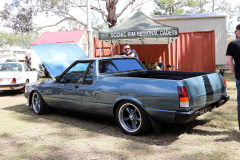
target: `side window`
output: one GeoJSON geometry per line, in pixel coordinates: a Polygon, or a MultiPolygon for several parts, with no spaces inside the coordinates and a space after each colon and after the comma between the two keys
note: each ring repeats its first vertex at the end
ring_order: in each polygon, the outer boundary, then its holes
{"type": "Polygon", "coordinates": [[[85,80],[85,84],[92,84],[93,78],[93,63],[91,63],[89,69],[85,80]]]}
{"type": "Polygon", "coordinates": [[[90,63],[78,63],[75,65],[69,70],[60,78],[60,82],[63,83],[78,83],[81,78],[83,78],[86,72],[87,68],[89,64],[90,63]]]}
{"type": "Polygon", "coordinates": [[[125,59],[116,59],[100,60],[99,63],[99,74],[106,73],[123,72],[128,71],[145,70],[141,64],[136,60],[138,59],[132,58],[129,58],[125,59]]]}
{"type": "Polygon", "coordinates": [[[103,61],[99,61],[99,73],[106,73],[117,72],[118,70],[114,64],[110,61],[109,60],[105,60],[103,61]]]}
{"type": "Polygon", "coordinates": [[[28,65],[24,63],[24,69],[26,72],[31,71],[31,69],[28,65]]]}

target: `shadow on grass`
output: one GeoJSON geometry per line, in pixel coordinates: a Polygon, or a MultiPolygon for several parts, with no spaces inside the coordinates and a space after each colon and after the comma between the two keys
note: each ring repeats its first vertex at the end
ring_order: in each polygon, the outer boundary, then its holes
{"type": "MultiPolygon", "coordinates": [[[[214,132],[196,129],[193,128],[200,125],[204,125],[211,120],[197,120],[190,122],[186,124],[163,124],[161,133],[155,133],[152,131],[145,135],[139,136],[131,136],[123,133],[117,125],[116,121],[112,121],[90,117],[86,117],[81,115],[76,115],[65,113],[60,112],[56,112],[51,114],[41,115],[37,115],[33,112],[32,108],[24,105],[18,105],[14,106],[3,108],[3,110],[13,111],[27,115],[27,116],[18,117],[19,120],[27,121],[35,123],[45,123],[49,121],[59,123],[58,128],[62,128],[62,137],[67,136],[65,137],[73,136],[74,133],[69,133],[65,131],[66,126],[76,127],[82,130],[90,131],[88,137],[95,137],[101,134],[117,137],[119,137],[136,142],[150,145],[167,146],[171,144],[178,139],[181,134],[192,134],[207,135],[211,136],[216,135],[226,135],[230,138],[222,139],[222,141],[227,141],[231,140],[240,141],[239,137],[239,133],[235,133],[234,131],[224,131],[214,132]]],[[[1,136],[6,136],[5,134],[1,136]]]]}
{"type": "Polygon", "coordinates": [[[0,91],[0,97],[11,96],[11,97],[14,96],[12,97],[19,96],[23,96],[23,92],[19,90],[7,90],[5,91],[0,91]]]}

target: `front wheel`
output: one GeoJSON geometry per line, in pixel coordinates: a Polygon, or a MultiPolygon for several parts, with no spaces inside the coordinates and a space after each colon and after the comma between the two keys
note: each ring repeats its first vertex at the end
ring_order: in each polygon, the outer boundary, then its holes
{"type": "Polygon", "coordinates": [[[124,101],[119,104],[116,111],[116,119],[118,124],[123,131],[124,132],[131,135],[141,135],[145,133],[149,130],[150,125],[149,120],[147,116],[147,113],[137,104],[133,102],[128,101],[124,101]]]}
{"type": "Polygon", "coordinates": [[[35,90],[32,96],[32,105],[34,112],[38,115],[40,115],[46,113],[46,108],[44,104],[44,102],[40,94],[36,91],[35,90]]]}

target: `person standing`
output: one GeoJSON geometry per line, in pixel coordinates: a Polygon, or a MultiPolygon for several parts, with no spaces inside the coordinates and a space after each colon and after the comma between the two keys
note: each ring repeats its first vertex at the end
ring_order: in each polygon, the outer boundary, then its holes
{"type": "Polygon", "coordinates": [[[230,70],[235,76],[236,80],[237,94],[238,112],[238,117],[239,131],[240,129],[240,24],[236,26],[235,34],[236,36],[236,40],[230,42],[227,48],[226,55],[226,63],[230,70]],[[233,63],[233,59],[235,63],[235,68],[233,64],[233,63]]]}
{"type": "Polygon", "coordinates": [[[31,57],[29,57],[28,62],[28,63],[31,67],[31,57]]]}
{"type": "Polygon", "coordinates": [[[131,50],[130,45],[127,44],[123,45],[123,52],[118,55],[115,56],[125,56],[134,57],[138,58],[137,52],[135,50],[131,50]]]}
{"type": "Polygon", "coordinates": [[[24,62],[28,64],[29,62],[28,58],[29,57],[25,56],[25,61],[24,62]]]}

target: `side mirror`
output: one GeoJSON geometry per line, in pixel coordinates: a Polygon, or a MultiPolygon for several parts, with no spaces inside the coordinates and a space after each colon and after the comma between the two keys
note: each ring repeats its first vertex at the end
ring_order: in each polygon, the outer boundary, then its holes
{"type": "Polygon", "coordinates": [[[86,77],[85,83],[88,84],[92,84],[93,80],[93,77],[86,77]]]}
{"type": "Polygon", "coordinates": [[[220,69],[219,73],[223,76],[224,76],[224,70],[222,69],[220,69]]]}

